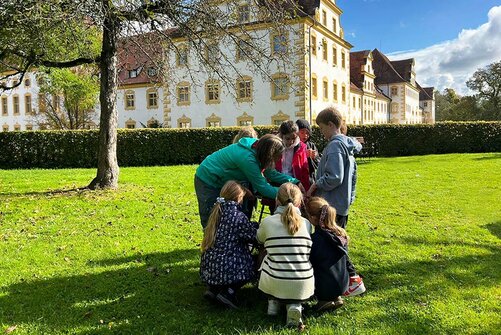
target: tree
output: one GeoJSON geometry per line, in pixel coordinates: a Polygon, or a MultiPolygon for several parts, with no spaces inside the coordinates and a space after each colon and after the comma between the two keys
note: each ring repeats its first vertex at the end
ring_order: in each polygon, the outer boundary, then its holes
{"type": "MultiPolygon", "coordinates": [[[[62,68],[85,64],[99,63],[100,75],[100,124],[97,174],[88,188],[117,188],[119,169],[116,156],[117,134],[117,120],[116,99],[118,83],[117,76],[117,55],[120,41],[135,34],[152,38],[162,47],[175,50],[179,54],[174,38],[183,36],[206,69],[223,79],[229,69],[237,70],[226,56],[220,55],[214,60],[207,57],[210,46],[206,39],[228,38],[236,44],[239,52],[248,55],[248,63],[258,69],[264,66],[256,59],[269,59],[269,64],[281,60],[270,56],[263,47],[263,37],[246,30],[237,11],[240,4],[235,1],[225,2],[209,0],[151,0],[147,1],[131,0],[3,0],[0,4],[0,73],[8,71],[8,76],[22,77],[30,69],[41,66],[62,68]],[[100,46],[93,43],[96,35],[100,37],[100,46]],[[169,27],[175,27],[175,32],[167,33],[169,27]]],[[[273,23],[272,29],[281,32],[287,27],[283,22],[295,17],[298,13],[312,14],[310,8],[319,2],[310,0],[297,1],[291,0],[259,0],[251,4],[258,3],[256,15],[261,22],[273,23]]],[[[0,90],[13,87],[0,83],[0,90]]],[[[288,60],[285,54],[279,59],[288,60]]],[[[268,72],[263,68],[263,75],[268,72]]]]}
{"type": "Polygon", "coordinates": [[[482,111],[482,118],[486,120],[501,120],[501,61],[493,63],[482,69],[478,69],[467,82],[467,87],[474,91],[481,105],[482,111]]]}
{"type": "Polygon", "coordinates": [[[95,68],[87,66],[82,66],[69,69],[49,69],[46,71],[40,71],[37,78],[40,84],[40,90],[39,99],[43,99],[42,104],[43,108],[38,115],[38,122],[40,125],[47,126],[52,129],[83,129],[88,128],[93,121],[94,111],[99,91],[97,70],[95,68]],[[62,103],[59,98],[62,98],[62,103]]]}

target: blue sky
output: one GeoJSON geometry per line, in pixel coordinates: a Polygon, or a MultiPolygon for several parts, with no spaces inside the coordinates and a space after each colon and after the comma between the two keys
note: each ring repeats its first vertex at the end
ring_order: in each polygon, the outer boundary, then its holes
{"type": "Polygon", "coordinates": [[[446,87],[451,87],[464,94],[469,93],[464,83],[475,70],[495,61],[501,61],[501,0],[336,0],[337,5],[343,10],[341,21],[345,34],[345,38],[354,46],[352,51],[378,48],[393,59],[415,58],[418,80],[428,86],[434,86],[441,90],[446,87]]]}

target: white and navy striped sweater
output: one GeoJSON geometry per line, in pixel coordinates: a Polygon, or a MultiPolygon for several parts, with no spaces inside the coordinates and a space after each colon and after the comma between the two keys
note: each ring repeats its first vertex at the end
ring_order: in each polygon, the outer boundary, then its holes
{"type": "MultiPolygon", "coordinates": [[[[314,293],[314,284],[313,269],[309,260],[312,243],[310,236],[311,225],[308,220],[304,219],[304,222],[296,234],[290,235],[286,227],[281,221],[281,215],[286,207],[280,205],[276,210],[274,215],[265,218],[261,223],[257,233],[257,238],[260,243],[264,243],[267,253],[261,266],[261,272],[259,284],[259,289],[265,293],[279,299],[301,300],[305,300],[311,297],[314,293]]],[[[299,213],[299,209],[295,208],[299,213]]]]}

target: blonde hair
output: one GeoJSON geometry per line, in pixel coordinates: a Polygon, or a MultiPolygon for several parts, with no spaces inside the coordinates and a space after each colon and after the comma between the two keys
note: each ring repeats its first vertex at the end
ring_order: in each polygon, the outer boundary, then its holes
{"type": "MultiPolygon", "coordinates": [[[[204,231],[204,235],[201,246],[202,252],[204,252],[210,248],[214,245],[217,230],[220,220],[222,212],[221,203],[218,199],[213,208],[209,217],[207,226],[204,231]]],[[[231,180],[226,182],[220,192],[221,201],[233,201],[238,202],[242,199],[245,194],[245,188],[235,181],[231,180]]]]}
{"type": "Polygon", "coordinates": [[[233,140],[233,143],[237,143],[241,138],[245,137],[254,138],[258,138],[258,135],[254,128],[251,126],[244,126],[246,127],[242,127],[238,133],[235,136],[233,140]]]}
{"type": "Polygon", "coordinates": [[[267,134],[263,136],[253,145],[256,151],[256,156],[260,164],[260,169],[265,169],[270,168],[274,164],[277,159],[281,157],[285,149],[283,142],[281,138],[275,135],[271,134],[267,134]]]}
{"type": "Polygon", "coordinates": [[[281,185],[278,191],[277,195],[277,199],[280,204],[286,207],[285,211],[281,214],[281,220],[283,224],[287,227],[289,234],[293,235],[299,230],[300,226],[303,221],[301,214],[297,211],[296,207],[300,206],[302,199],[302,195],[299,187],[289,182],[281,185]]]}
{"type": "Polygon", "coordinates": [[[319,124],[321,123],[327,125],[329,121],[330,122],[334,124],[336,128],[340,128],[343,121],[341,113],[334,107],[327,107],[318,114],[316,118],[316,123],[319,124]]]}
{"type": "Polygon", "coordinates": [[[336,218],[336,210],[324,199],[320,197],[313,197],[306,203],[306,211],[310,217],[316,217],[318,221],[316,223],[311,219],[311,223],[321,228],[332,232],[338,236],[342,236],[348,238],[345,230],[337,225],[335,220],[336,218]]]}

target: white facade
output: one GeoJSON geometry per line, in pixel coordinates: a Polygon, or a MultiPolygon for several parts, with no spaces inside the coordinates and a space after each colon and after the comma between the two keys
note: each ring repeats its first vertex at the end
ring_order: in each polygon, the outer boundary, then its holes
{"type": "MultiPolygon", "coordinates": [[[[434,101],[420,102],[418,89],[411,83],[398,83],[380,86],[383,95],[376,89],[372,55],[360,70],[364,76],[363,87],[353,89],[350,74],[350,50],[352,46],[345,40],[340,19],[342,12],[332,0],[321,0],[313,18],[308,16],[295,20],[279,33],[272,24],[249,25],[249,36],[258,36],[266,52],[263,58],[243,59],[234,41],[227,39],[207,39],[207,58],[211,52],[217,52],[227,63],[223,76],[199,63],[198,57],[183,37],[174,38],[178,50],[185,50],[186,54],[171,50],[167,51],[168,65],[168,76],[157,84],[131,76],[122,81],[117,94],[118,128],[140,128],[154,124],[165,127],[194,127],[260,125],[280,124],[283,120],[304,118],[313,122],[319,112],[330,105],[338,108],[348,124],[413,123],[429,122],[434,121],[434,101]],[[263,65],[266,70],[264,75],[252,65],[253,61],[263,65]],[[287,58],[289,62],[281,63],[273,60],[274,56],[287,58]]],[[[10,91],[1,93],[7,104],[7,114],[0,113],[0,122],[4,130],[22,130],[37,129],[36,117],[25,112],[25,95],[31,95],[32,110],[38,111],[38,90],[34,74],[30,72],[31,86],[22,85],[10,91]],[[19,114],[13,115],[14,96],[18,96],[19,114]]],[[[256,20],[254,9],[247,14],[240,12],[235,16],[246,21],[256,20]]],[[[137,76],[137,71],[147,71],[147,68],[138,67],[136,72],[129,69],[121,73],[122,77],[130,72],[137,76]]],[[[251,3],[242,3],[237,8],[247,10],[251,3]]],[[[94,123],[99,124],[98,112],[94,123]]]]}

